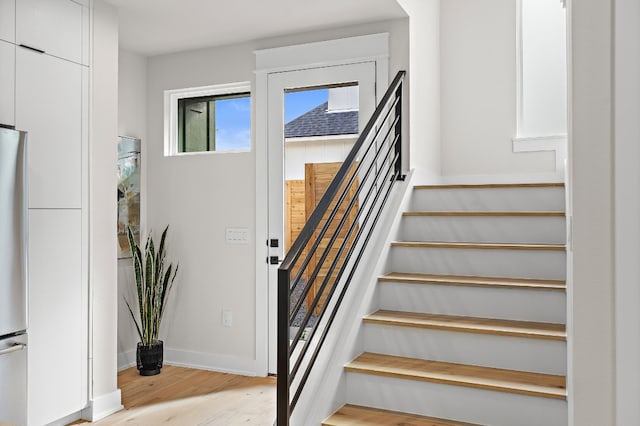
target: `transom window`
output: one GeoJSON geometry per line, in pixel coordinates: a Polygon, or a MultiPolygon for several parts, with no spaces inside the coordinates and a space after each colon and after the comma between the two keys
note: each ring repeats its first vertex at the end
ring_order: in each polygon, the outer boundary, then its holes
{"type": "Polygon", "coordinates": [[[250,149],[250,93],[178,99],[178,138],[179,152],[218,151],[234,151],[250,149]]]}
{"type": "Polygon", "coordinates": [[[250,87],[248,83],[236,83],[232,84],[165,91],[165,155],[177,155],[191,153],[216,152],[245,152],[251,150],[251,106],[250,87]]]}

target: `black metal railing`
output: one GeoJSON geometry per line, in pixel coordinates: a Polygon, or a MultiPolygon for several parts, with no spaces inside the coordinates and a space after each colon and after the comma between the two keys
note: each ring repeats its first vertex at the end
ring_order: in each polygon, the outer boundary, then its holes
{"type": "Polygon", "coordinates": [[[277,426],[288,426],[291,414],[295,408],[358,266],[371,235],[396,181],[405,179],[402,173],[402,96],[405,71],[399,71],[344,162],[341,166],[287,254],[278,271],[278,303],[277,426]]]}

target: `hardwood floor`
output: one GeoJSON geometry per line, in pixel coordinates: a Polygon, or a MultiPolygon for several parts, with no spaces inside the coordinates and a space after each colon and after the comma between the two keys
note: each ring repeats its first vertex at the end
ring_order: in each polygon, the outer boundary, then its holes
{"type": "Polygon", "coordinates": [[[194,425],[234,425],[271,426],[275,422],[276,380],[272,377],[263,378],[247,377],[164,365],[161,375],[149,377],[140,377],[134,367],[118,373],[118,385],[122,392],[122,398],[125,409],[95,423],[99,426],[127,425],[132,426],[161,425],[189,426],[194,425]]]}

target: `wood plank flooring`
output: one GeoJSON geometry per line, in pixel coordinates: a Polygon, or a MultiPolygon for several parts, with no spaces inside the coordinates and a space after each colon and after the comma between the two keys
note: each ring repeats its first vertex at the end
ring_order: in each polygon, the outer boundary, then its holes
{"type": "Polygon", "coordinates": [[[163,425],[183,426],[208,425],[224,426],[231,425],[272,426],[275,418],[276,406],[276,379],[272,377],[248,377],[165,365],[160,375],[149,377],[139,376],[135,368],[126,369],[118,374],[118,385],[122,392],[122,398],[125,409],[93,424],[100,426],[113,426],[126,425],[130,426],[163,425]]]}

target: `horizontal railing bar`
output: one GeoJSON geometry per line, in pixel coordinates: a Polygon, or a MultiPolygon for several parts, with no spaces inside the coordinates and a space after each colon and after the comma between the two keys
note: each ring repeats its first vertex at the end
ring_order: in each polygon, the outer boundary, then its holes
{"type": "Polygon", "coordinates": [[[345,178],[351,166],[355,161],[356,154],[359,152],[364,142],[368,137],[371,130],[386,106],[389,100],[403,80],[406,72],[400,71],[397,75],[378,106],[373,115],[361,133],[353,148],[350,152],[323,196],[288,253],[280,267],[284,269],[290,269],[293,263],[299,256],[316,229],[329,206],[332,199],[345,178]]]}
{"type": "MultiPolygon", "coordinates": [[[[290,410],[293,411],[311,371],[311,367],[315,364],[316,359],[329,331],[348,288],[350,283],[350,281],[365,250],[363,249],[358,254],[352,267],[349,275],[336,302],[321,336],[307,368],[290,403],[290,410]]],[[[363,244],[363,247],[366,247],[381,213],[394,185],[390,184],[385,194],[380,208],[378,212],[363,244]]],[[[374,210],[370,210],[369,215],[372,211],[374,210]]]]}
{"type": "Polygon", "coordinates": [[[278,271],[278,359],[277,426],[288,426],[291,414],[297,404],[339,311],[363,257],[396,181],[405,179],[402,173],[402,84],[407,72],[401,70],[396,75],[341,166],[288,252],[278,271]],[[338,252],[329,267],[321,286],[303,320],[292,345],[290,339],[292,321],[299,311],[302,302],[309,298],[309,294],[331,252],[338,248],[338,252]],[[313,312],[329,287],[328,296],[294,365],[293,374],[290,369],[293,353],[292,347],[297,348],[303,331],[309,324],[313,312]],[[311,260],[315,260],[330,227],[331,235],[320,260],[315,266],[311,280],[301,279],[307,274],[311,260]],[[291,303],[293,299],[292,289],[299,291],[302,284],[303,295],[297,299],[294,317],[290,316],[291,303]],[[349,225],[344,239],[338,235],[345,231],[346,217],[353,212],[353,206],[357,206],[354,221],[349,225]],[[305,361],[307,361],[303,376],[299,380],[295,379],[305,361]],[[302,266],[296,266],[295,279],[291,281],[294,265],[303,259],[302,266]],[[345,199],[353,190],[354,180],[356,193],[346,204],[345,199]],[[336,216],[339,212],[344,215],[335,229],[336,216]],[[389,148],[389,136],[393,130],[395,136],[389,148]],[[393,161],[388,162],[390,152],[394,152],[393,161]],[[384,139],[380,137],[385,127],[387,131],[384,139]],[[373,159],[368,160],[375,144],[373,159]],[[358,175],[366,168],[364,177],[358,175]],[[310,355],[308,350],[316,343],[310,355]],[[321,336],[317,336],[317,330],[321,330],[321,336]],[[301,260],[302,253],[308,254],[301,260]],[[385,150],[384,158],[379,158],[385,150]],[[376,171],[371,178],[371,170],[376,171]]]}
{"type": "MultiPolygon", "coordinates": [[[[296,375],[311,342],[325,313],[327,305],[325,305],[317,319],[316,325],[311,332],[304,344],[293,367],[290,371],[290,377],[289,381],[292,382],[296,375]]],[[[332,263],[331,267],[321,286],[320,290],[314,299],[309,311],[310,313],[315,309],[320,298],[326,287],[340,257],[347,246],[343,244],[340,249],[338,254],[332,263]]],[[[360,228],[354,239],[354,241],[345,259],[348,260],[351,254],[359,242],[363,231],[366,225],[367,217],[360,228]]],[[[345,263],[335,279],[326,300],[330,300],[344,272],[345,263]]],[[[386,183],[389,176],[388,172],[395,167],[392,163],[387,169],[383,183],[386,183]]],[[[349,236],[353,233],[355,226],[358,222],[354,221],[349,230],[349,236]]],[[[365,203],[373,192],[374,186],[372,186],[366,197],[365,203]]],[[[293,351],[298,342],[295,342],[290,345],[290,355],[293,351]]],[[[373,209],[377,200],[377,196],[373,201],[369,212],[373,209]]],[[[379,173],[375,176],[378,178],[384,174],[379,173]]],[[[363,211],[361,209],[358,213],[358,218],[363,211]]],[[[380,194],[379,190],[376,194],[380,194]]],[[[391,180],[389,184],[392,185],[391,180]]]]}
{"type": "MultiPolygon", "coordinates": [[[[293,282],[297,283],[300,279],[302,275],[316,251],[319,244],[329,228],[329,224],[339,209],[339,205],[346,196],[346,189],[341,194],[339,201],[336,203],[322,229],[319,233],[314,243],[308,253],[299,269],[298,274],[294,277],[293,282]]],[[[358,163],[354,172],[346,186],[346,188],[350,187],[370,151],[374,146],[373,142],[367,148],[361,159],[358,163]]],[[[305,295],[308,293],[308,288],[311,287],[307,284],[304,291],[305,295]]],[[[299,256],[292,260],[292,266],[298,260],[299,256]]],[[[393,124],[397,123],[398,117],[396,117],[393,124]]],[[[377,128],[376,135],[378,135],[380,129],[377,128]]],[[[285,268],[284,264],[279,267],[285,268]]],[[[385,121],[388,116],[385,116],[385,121]]],[[[328,188],[325,194],[328,192],[328,188]]]]}
{"type": "MultiPolygon", "coordinates": [[[[292,354],[295,349],[304,330],[304,326],[308,323],[311,314],[315,309],[336,265],[342,254],[347,242],[351,236],[356,225],[359,225],[359,220],[364,210],[360,209],[357,213],[337,254],[333,261],[321,286],[306,314],[290,346],[289,353],[292,354]]],[[[323,253],[323,257],[314,270],[315,275],[314,279],[316,278],[320,268],[331,248],[335,238],[342,229],[356,201],[361,201],[357,198],[366,185],[360,185],[351,200],[347,209],[336,229],[334,236],[323,253]]],[[[381,173],[379,172],[374,176],[372,184],[364,198],[362,205],[365,206],[375,189],[375,185],[381,173]]],[[[396,137],[387,149],[382,162],[386,162],[395,148],[396,137]]],[[[367,171],[364,177],[366,181],[376,163],[372,162],[367,171]]],[[[353,243],[354,245],[358,243],[359,233],[353,243]]],[[[383,145],[378,153],[382,152],[383,145]]],[[[374,160],[379,159],[377,154],[374,160]]],[[[293,317],[298,313],[295,310],[293,317]]],[[[290,374],[294,376],[295,372],[290,374]]],[[[315,333],[315,329],[311,333],[315,333]]]]}
{"type": "MultiPolygon", "coordinates": [[[[299,298],[294,306],[293,311],[289,313],[290,322],[294,319],[301,307],[303,302],[313,285],[317,276],[339,233],[342,229],[342,225],[339,225],[335,231],[328,245],[324,250],[320,259],[317,263],[311,276],[308,280],[299,298]]],[[[356,198],[360,193],[364,185],[364,181],[368,178],[379,157],[384,145],[382,145],[377,151],[363,177],[363,182],[360,183],[355,195],[352,199],[347,210],[344,214],[340,223],[342,224],[346,219],[351,209],[355,202],[356,198]]],[[[352,179],[344,190],[343,195],[337,203],[333,211],[338,211],[350,189],[354,180],[352,179]]],[[[392,145],[397,141],[397,137],[392,143],[391,147],[387,151],[384,161],[386,161],[390,153],[391,149],[396,148],[392,145]]],[[[316,252],[316,246],[310,250],[306,257],[310,259],[316,252]]],[[[331,226],[334,216],[328,218],[325,227],[331,226]]],[[[303,266],[296,276],[301,276],[305,269],[308,264],[303,266]]],[[[387,140],[393,127],[392,125],[383,140],[387,140]]],[[[325,235],[320,235],[316,241],[320,241],[325,235]]]]}

